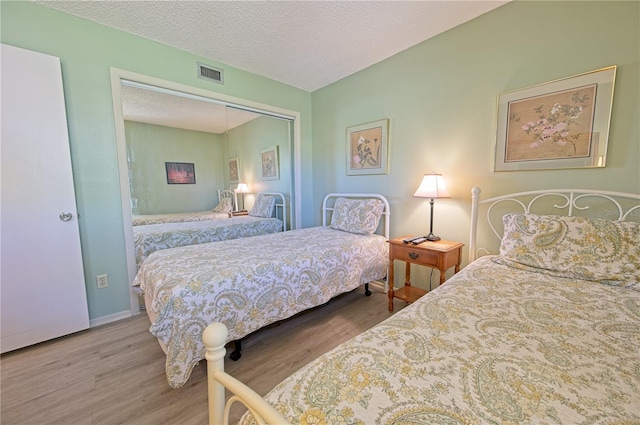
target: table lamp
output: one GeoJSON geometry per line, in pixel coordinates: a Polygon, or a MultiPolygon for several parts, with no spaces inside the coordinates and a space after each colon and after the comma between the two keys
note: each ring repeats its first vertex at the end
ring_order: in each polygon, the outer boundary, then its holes
{"type": "Polygon", "coordinates": [[[442,174],[433,173],[425,174],[419,187],[413,196],[423,198],[430,198],[430,233],[425,238],[429,241],[439,241],[441,238],[433,234],[433,225],[434,203],[434,198],[449,198],[451,197],[446,189],[444,180],[442,174]]]}
{"type": "Polygon", "coordinates": [[[239,183],[236,188],[234,192],[239,193],[243,196],[241,196],[242,202],[242,209],[239,211],[244,211],[244,194],[249,193],[249,189],[247,184],[243,183],[239,183]]]}

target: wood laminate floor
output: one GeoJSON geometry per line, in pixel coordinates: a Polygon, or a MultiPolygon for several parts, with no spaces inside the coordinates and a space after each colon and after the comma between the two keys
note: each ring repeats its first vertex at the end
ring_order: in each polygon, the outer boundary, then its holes
{"type": "MultiPolygon", "coordinates": [[[[203,425],[207,423],[207,400],[206,367],[203,360],[194,370],[188,382],[180,389],[171,389],[167,384],[164,371],[165,357],[156,340],[149,332],[149,321],[145,313],[127,319],[2,355],[0,359],[0,424],[7,425],[63,424],[67,425],[134,424],[203,425]]],[[[258,331],[243,340],[242,357],[237,363],[226,358],[225,369],[263,396],[274,386],[308,362],[390,316],[387,296],[381,288],[372,286],[373,295],[365,298],[362,287],[336,298],[324,305],[258,331]]],[[[406,306],[404,302],[395,299],[394,313],[406,306]]],[[[242,413],[237,408],[232,416],[236,418],[242,413]]]]}

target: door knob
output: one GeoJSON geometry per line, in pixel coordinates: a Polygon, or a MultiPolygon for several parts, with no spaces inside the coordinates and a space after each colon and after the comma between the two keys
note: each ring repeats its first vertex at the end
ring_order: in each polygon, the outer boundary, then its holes
{"type": "Polygon", "coordinates": [[[61,212],[59,216],[60,220],[65,222],[69,221],[73,218],[73,214],[68,212],[61,212]]]}

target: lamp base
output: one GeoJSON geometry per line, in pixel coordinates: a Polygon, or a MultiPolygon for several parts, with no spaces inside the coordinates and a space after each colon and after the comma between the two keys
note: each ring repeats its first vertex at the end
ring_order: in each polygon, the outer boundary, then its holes
{"type": "Polygon", "coordinates": [[[438,236],[436,236],[432,233],[428,234],[430,235],[425,236],[426,240],[431,241],[438,241],[442,239],[438,236]]]}

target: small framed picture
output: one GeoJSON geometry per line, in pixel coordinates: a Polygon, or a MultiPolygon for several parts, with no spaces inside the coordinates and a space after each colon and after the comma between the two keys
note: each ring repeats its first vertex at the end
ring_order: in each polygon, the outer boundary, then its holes
{"type": "Polygon", "coordinates": [[[261,163],[262,177],[263,180],[279,180],[279,165],[278,150],[278,146],[272,146],[267,148],[260,150],[261,163]]]}
{"type": "Polygon", "coordinates": [[[497,133],[495,157],[495,171],[504,171],[604,167],[606,162],[609,126],[612,104],[616,66],[606,68],[518,90],[498,95],[497,133]]]}
{"type": "Polygon", "coordinates": [[[230,183],[239,183],[239,160],[237,156],[235,157],[229,158],[228,164],[229,174],[230,183]]]}
{"type": "Polygon", "coordinates": [[[373,122],[354,126],[347,128],[346,145],[346,157],[347,175],[387,174],[388,170],[388,118],[373,122]]]}
{"type": "Polygon", "coordinates": [[[167,177],[167,184],[196,184],[195,175],[194,163],[169,162],[165,162],[166,173],[167,177]]]}

